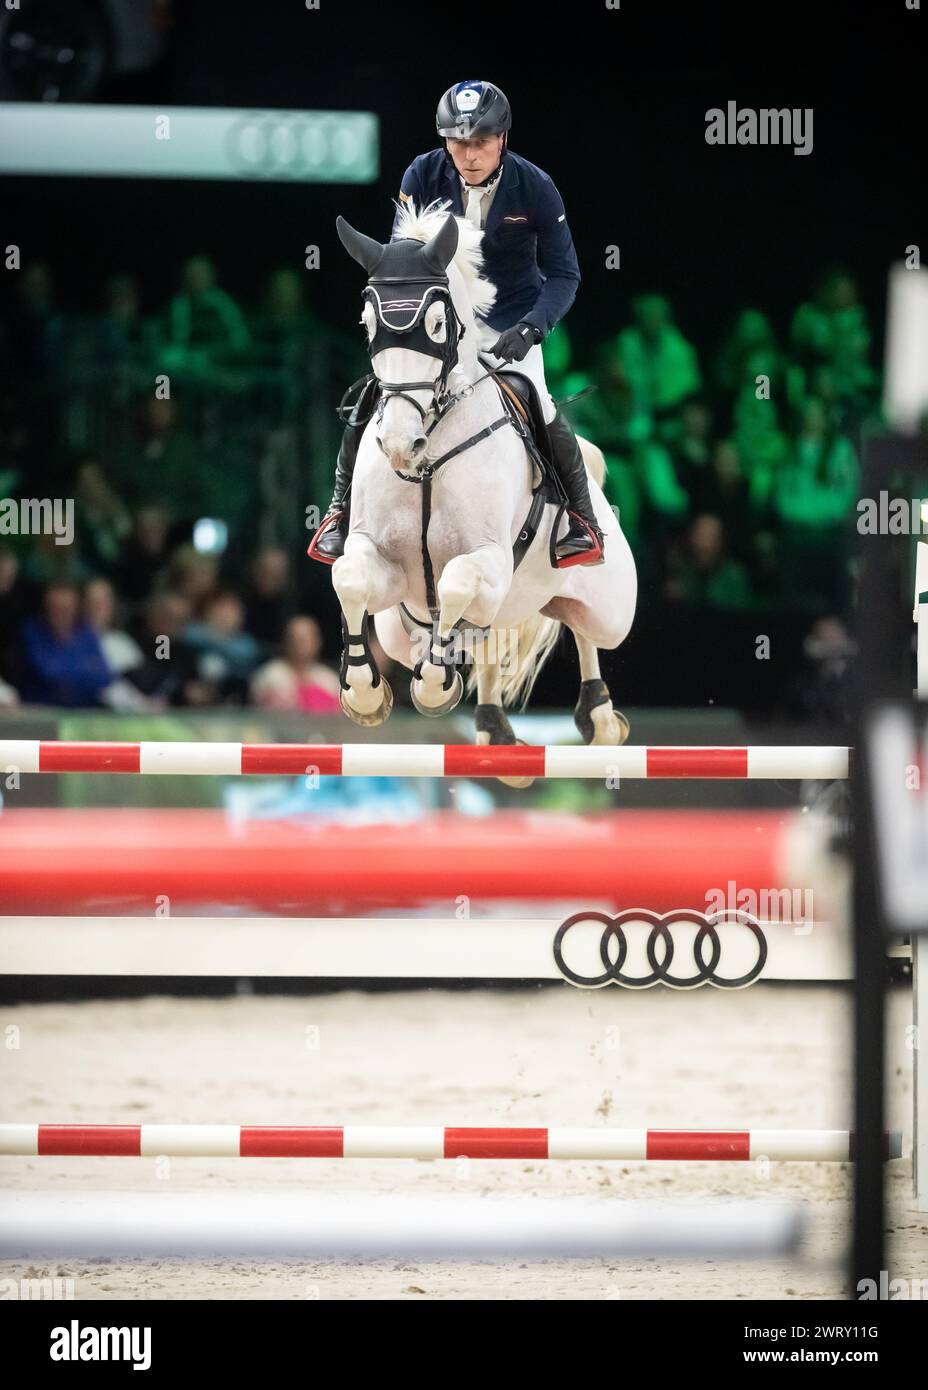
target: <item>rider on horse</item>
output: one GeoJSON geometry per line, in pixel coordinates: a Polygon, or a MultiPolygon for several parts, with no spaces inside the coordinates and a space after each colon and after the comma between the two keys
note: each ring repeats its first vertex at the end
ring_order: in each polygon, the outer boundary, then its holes
{"type": "MultiPolygon", "coordinates": [[[[435,124],[446,145],[415,158],[403,177],[399,200],[423,206],[441,198],[450,202],[451,210],[485,230],[481,246],[487,277],[495,284],[498,296],[486,322],[499,336],[489,353],[493,367],[512,361],[533,382],[539,397],[550,442],[549,452],[567,496],[569,528],[554,550],[559,562],[595,564],[601,562],[603,539],[590,499],[585,465],[573,430],[546,390],[541,342],[571,307],[581,276],[561,197],[548,175],[507,147],[507,133],[511,127],[511,110],[505,94],[491,82],[465,81],[449,89],[439,103],[435,124]]],[[[338,456],[334,494],[327,513],[310,552],[330,564],[343,553],[347,530],[346,503],[357,453],[377,383],[372,381],[348,421],[338,456]]]]}

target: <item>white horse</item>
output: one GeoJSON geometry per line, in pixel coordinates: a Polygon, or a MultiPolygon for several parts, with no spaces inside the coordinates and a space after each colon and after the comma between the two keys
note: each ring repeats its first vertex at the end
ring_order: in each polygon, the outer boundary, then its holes
{"type": "Polygon", "coordinates": [[[496,290],[481,274],[480,229],[435,205],[420,212],[409,203],[403,209],[396,239],[384,246],[338,220],[339,235],[347,250],[369,273],[362,317],[374,371],[381,384],[380,409],[364,430],[354,471],[349,534],[332,576],[345,621],[341,707],[356,724],[377,725],[389,717],[393,696],[370,650],[368,618],[375,617],[376,635],[388,656],[414,671],[411,690],[414,706],[427,715],[441,715],[457,705],[464,687],[452,661],[466,635],[472,639],[470,688],[477,687],[477,743],[516,742],[502,705],[525,700],[563,625],[575,636],[582,681],[574,718],[586,743],[619,744],[629,735],[628,722],[613,706],[599,667],[598,648],[615,649],[629,633],[635,612],[638,579],[629,545],[601,490],[605,465],[599,448],[581,440],[596,516],[605,538],[605,559],[598,565],[555,569],[550,558],[551,531],[561,513],[554,503],[545,506],[537,533],[515,569],[513,552],[532,504],[536,470],[519,432],[506,419],[500,391],[477,357],[496,337],[474,316],[487,314],[496,290]]]}

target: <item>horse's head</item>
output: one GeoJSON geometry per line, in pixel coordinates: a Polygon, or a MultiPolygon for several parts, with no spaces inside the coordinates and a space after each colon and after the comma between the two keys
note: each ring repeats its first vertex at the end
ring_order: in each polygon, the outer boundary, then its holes
{"type": "Polygon", "coordinates": [[[458,226],[454,215],[449,213],[431,240],[402,239],[384,245],[356,231],[340,216],[337,221],[338,234],[347,251],[369,272],[361,320],[366,331],[373,370],[381,383],[381,403],[376,425],[378,444],[396,471],[413,470],[423,459],[427,444],[426,424],[436,415],[448,393],[448,376],[458,364],[458,344],[466,328],[454,304],[448,271],[458,246],[458,226]]]}

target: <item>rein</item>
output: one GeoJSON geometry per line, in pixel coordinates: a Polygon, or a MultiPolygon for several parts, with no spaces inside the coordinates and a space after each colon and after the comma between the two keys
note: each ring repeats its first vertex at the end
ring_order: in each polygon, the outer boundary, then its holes
{"type": "MultiPolygon", "coordinates": [[[[400,472],[395,473],[402,481],[423,485],[443,464],[459,454],[464,452],[507,423],[512,423],[511,416],[507,413],[487,427],[436,459],[427,461],[414,475],[400,472]]],[[[438,407],[435,419],[425,431],[427,438],[431,437],[432,432],[450,413],[453,408],[460,400],[470,397],[478,384],[492,376],[489,371],[459,392],[446,398],[438,407]]]]}
{"type": "MultiPolygon", "coordinates": [[[[438,458],[427,463],[414,475],[397,472],[396,476],[403,481],[422,487],[422,516],[420,536],[427,605],[434,626],[439,616],[434,570],[428,546],[428,532],[431,516],[433,477],[444,464],[467,451],[502,427],[516,423],[508,411],[487,426],[449,450],[438,458]]],[[[460,396],[449,403],[441,418],[447,414],[460,396]]],[[[450,688],[450,668],[446,673],[446,688],[450,688]]],[[[427,434],[440,422],[436,419],[427,434]]],[[[474,387],[469,387],[465,394],[470,394],[474,387]]]]}
{"type": "MultiPolygon", "coordinates": [[[[432,510],[432,482],[439,469],[509,424],[514,427],[526,443],[530,456],[535,457],[531,439],[515,404],[505,398],[512,395],[489,370],[458,392],[449,394],[446,386],[451,372],[458,364],[458,345],[466,330],[454,305],[447,276],[411,277],[412,276],[371,276],[362,298],[375,310],[375,325],[368,346],[372,358],[388,348],[402,346],[439,360],[442,369],[433,381],[390,382],[377,378],[381,394],[377,410],[378,423],[390,398],[406,400],[418,410],[427,439],[460,401],[470,396],[482,381],[493,378],[504,407],[502,416],[413,473],[395,472],[396,478],[422,488],[422,513],[420,541],[426,598],[433,634],[430,659],[445,666],[444,689],[451,689],[455,668],[445,660],[444,653],[452,638],[442,639],[436,628],[440,614],[434,570],[428,546],[428,532],[432,510]],[[446,335],[444,343],[435,343],[429,336],[424,322],[427,309],[435,302],[443,302],[446,310],[446,335]],[[425,409],[409,392],[428,389],[433,397],[425,409]],[[379,286],[396,287],[398,293],[381,295],[379,286]],[[426,428],[424,423],[430,413],[435,416],[426,428]]],[[[519,566],[537,532],[546,499],[541,485],[533,491],[531,510],[513,548],[514,568],[519,566]]]]}

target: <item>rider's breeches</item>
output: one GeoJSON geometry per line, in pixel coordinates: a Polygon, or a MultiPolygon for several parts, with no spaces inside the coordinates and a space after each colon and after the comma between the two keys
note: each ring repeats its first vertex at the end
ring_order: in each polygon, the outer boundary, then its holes
{"type": "Polygon", "coordinates": [[[512,370],[521,372],[532,381],[536,388],[546,425],[553,420],[557,412],[556,406],[548,391],[545,380],[543,355],[541,345],[535,343],[522,361],[505,364],[488,352],[482,354],[494,367],[509,366],[512,370]]]}

